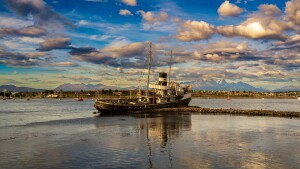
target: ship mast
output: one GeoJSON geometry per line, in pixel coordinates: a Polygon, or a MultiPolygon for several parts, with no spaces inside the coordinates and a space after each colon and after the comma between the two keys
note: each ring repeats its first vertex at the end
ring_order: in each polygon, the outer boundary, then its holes
{"type": "Polygon", "coordinates": [[[170,56],[170,61],[169,65],[170,63],[169,68],[169,86],[170,84],[171,71],[172,59],[172,51],[171,49],[170,56]]]}
{"type": "Polygon", "coordinates": [[[146,97],[148,96],[149,85],[150,73],[151,58],[152,54],[151,47],[152,49],[152,42],[149,42],[149,46],[150,50],[149,49],[148,63],[148,77],[147,84],[146,97]]]}

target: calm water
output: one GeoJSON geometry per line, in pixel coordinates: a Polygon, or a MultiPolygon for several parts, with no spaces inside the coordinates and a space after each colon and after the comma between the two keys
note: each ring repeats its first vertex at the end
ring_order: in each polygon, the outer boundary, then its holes
{"type": "MultiPolygon", "coordinates": [[[[165,114],[130,116],[116,116],[94,117],[92,113],[94,109],[92,100],[81,102],[70,100],[32,100],[28,102],[24,100],[0,100],[0,168],[271,168],[300,168],[300,119],[295,119],[268,117],[235,116],[223,115],[183,115],[165,114]]],[[[232,100],[212,99],[208,100],[194,99],[191,104],[203,107],[219,108],[268,109],[299,111],[299,103],[292,100],[255,100],[232,100]]]]}

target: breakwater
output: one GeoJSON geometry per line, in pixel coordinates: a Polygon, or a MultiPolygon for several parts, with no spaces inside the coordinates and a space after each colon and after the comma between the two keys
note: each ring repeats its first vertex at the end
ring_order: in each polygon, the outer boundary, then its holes
{"type": "Polygon", "coordinates": [[[186,107],[168,108],[157,109],[155,109],[144,111],[142,112],[145,113],[162,113],[169,112],[176,113],[180,113],[207,114],[212,114],[216,115],[220,114],[225,115],[223,114],[234,115],[239,115],[258,116],[264,116],[283,117],[291,117],[289,118],[296,117],[300,118],[300,112],[286,111],[263,110],[249,110],[229,109],[219,109],[203,108],[195,106],[190,106],[186,107]]]}

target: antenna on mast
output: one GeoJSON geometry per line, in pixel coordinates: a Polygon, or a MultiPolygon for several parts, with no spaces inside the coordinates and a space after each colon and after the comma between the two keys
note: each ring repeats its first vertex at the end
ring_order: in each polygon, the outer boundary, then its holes
{"type": "Polygon", "coordinates": [[[171,72],[172,58],[172,51],[171,49],[170,56],[170,61],[169,65],[170,63],[169,68],[169,85],[170,83],[171,72]]]}

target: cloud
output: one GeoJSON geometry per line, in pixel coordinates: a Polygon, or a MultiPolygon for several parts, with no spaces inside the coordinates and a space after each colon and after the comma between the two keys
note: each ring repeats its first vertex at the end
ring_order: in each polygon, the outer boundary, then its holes
{"type": "Polygon", "coordinates": [[[265,14],[263,15],[270,16],[276,16],[280,15],[281,11],[280,10],[276,5],[268,4],[263,4],[265,5],[261,5],[258,7],[261,12],[265,14]]]}
{"type": "Polygon", "coordinates": [[[0,28],[0,38],[6,36],[27,36],[34,37],[41,36],[46,34],[46,30],[44,28],[33,26],[29,26],[31,27],[20,28],[22,29],[8,28],[0,28]]]}
{"type": "Polygon", "coordinates": [[[37,44],[43,42],[44,40],[40,38],[26,37],[20,37],[20,39],[22,42],[31,43],[37,44]]]}
{"type": "Polygon", "coordinates": [[[14,12],[19,16],[23,17],[32,16],[36,23],[36,24],[45,25],[50,25],[54,23],[61,23],[65,25],[72,26],[72,23],[57,13],[52,10],[43,0],[5,0],[6,4],[6,5],[10,10],[14,12]]]}
{"type": "Polygon", "coordinates": [[[93,52],[97,52],[95,48],[89,47],[77,47],[79,48],[75,47],[71,47],[71,51],[69,53],[72,55],[79,55],[88,54],[93,52]]]}
{"type": "Polygon", "coordinates": [[[88,77],[80,76],[77,76],[73,77],[64,77],[70,79],[76,82],[83,82],[87,83],[98,82],[98,84],[100,80],[99,79],[95,79],[88,77]]]}
{"type": "MultiPolygon", "coordinates": [[[[283,41],[287,40],[289,36],[285,32],[289,30],[293,30],[300,31],[300,0],[293,0],[286,3],[285,15],[280,17],[281,13],[279,8],[275,5],[269,4],[264,4],[259,6],[258,11],[252,14],[243,22],[238,25],[229,25],[219,26],[215,28],[214,26],[202,21],[185,21],[182,25],[178,30],[177,40],[186,41],[194,41],[206,39],[210,38],[214,34],[219,34],[226,37],[244,37],[250,39],[267,39],[283,41]]],[[[234,16],[234,13],[235,10],[225,10],[228,9],[234,9],[229,2],[230,1],[225,1],[220,7],[218,11],[223,16],[234,16]],[[227,11],[232,12],[232,13],[224,13],[227,11]]]]}
{"type": "Polygon", "coordinates": [[[289,46],[296,45],[300,45],[300,35],[298,34],[295,35],[290,37],[285,41],[278,41],[273,45],[276,46],[289,46]]]}
{"type": "Polygon", "coordinates": [[[295,47],[297,48],[290,48],[278,50],[274,50],[266,51],[265,54],[270,55],[271,55],[270,59],[264,61],[265,64],[272,66],[276,66],[276,68],[282,68],[287,71],[293,71],[300,70],[300,53],[299,55],[300,50],[300,46],[295,47]]]}
{"type": "Polygon", "coordinates": [[[125,9],[121,9],[119,12],[120,15],[126,16],[130,16],[131,15],[132,16],[133,15],[129,10],[125,9]]]}
{"type": "Polygon", "coordinates": [[[84,61],[96,64],[102,64],[114,67],[124,67],[129,68],[127,67],[133,68],[142,67],[145,65],[148,51],[146,43],[142,42],[135,42],[137,43],[126,44],[128,45],[114,46],[108,46],[104,48],[96,50],[94,49],[86,50],[86,52],[77,52],[71,51],[70,53],[73,57],[73,58],[77,60],[84,61]]]}
{"type": "Polygon", "coordinates": [[[18,29],[26,27],[33,26],[34,24],[33,20],[25,19],[19,19],[6,16],[0,16],[0,27],[5,28],[11,28],[18,29]]]}
{"type": "Polygon", "coordinates": [[[224,1],[218,9],[218,12],[220,16],[228,16],[235,17],[239,16],[240,12],[241,14],[243,10],[237,6],[233,4],[232,4],[228,1],[224,1]]]}
{"type": "Polygon", "coordinates": [[[151,12],[145,12],[142,10],[140,10],[135,13],[140,14],[141,14],[143,19],[144,20],[151,24],[155,24],[154,23],[167,21],[169,17],[167,13],[165,12],[159,12],[161,13],[157,16],[156,16],[151,12]]]}
{"type": "Polygon", "coordinates": [[[130,6],[137,6],[137,4],[136,0],[121,0],[122,2],[130,6]]]}
{"type": "Polygon", "coordinates": [[[199,49],[199,51],[195,52],[194,51],[193,58],[195,59],[199,59],[203,61],[222,63],[229,61],[252,61],[263,60],[264,58],[256,56],[257,52],[249,47],[248,43],[246,42],[234,43],[235,42],[225,41],[221,40],[221,41],[214,43],[207,44],[205,47],[199,49]]]}
{"type": "Polygon", "coordinates": [[[47,53],[43,52],[29,52],[31,53],[27,53],[26,56],[30,58],[34,58],[43,57],[47,55],[47,53]]]}
{"type": "MultiPolygon", "coordinates": [[[[259,11],[262,12],[254,15],[253,15],[245,21],[240,24],[241,25],[235,26],[231,25],[225,26],[221,26],[217,27],[217,32],[222,35],[228,37],[238,36],[245,37],[251,39],[268,39],[283,40],[287,39],[287,35],[283,34],[283,30],[284,31],[290,28],[285,22],[278,20],[276,17],[272,16],[268,16],[264,14],[269,12],[265,11],[267,10],[259,11]]],[[[267,8],[262,8],[265,9],[267,8]]]]}
{"type": "Polygon", "coordinates": [[[38,65],[38,61],[42,60],[40,58],[45,56],[47,54],[43,53],[39,53],[41,52],[35,53],[37,52],[29,53],[24,53],[12,52],[8,52],[3,49],[0,48],[0,64],[3,64],[11,66],[31,66],[38,65]]]}
{"type": "Polygon", "coordinates": [[[69,49],[71,42],[70,43],[70,38],[62,37],[56,37],[56,38],[45,40],[45,41],[40,43],[40,47],[36,50],[43,51],[49,51],[55,49],[69,49]]]}
{"type": "Polygon", "coordinates": [[[179,34],[176,36],[178,40],[190,42],[191,41],[203,40],[207,39],[215,33],[215,29],[214,26],[207,23],[203,21],[193,21],[187,20],[189,21],[185,21],[181,26],[183,27],[178,30],[179,34]]]}
{"type": "Polygon", "coordinates": [[[259,11],[249,16],[247,20],[236,26],[231,25],[225,26],[221,26],[217,27],[217,32],[222,35],[228,37],[238,36],[245,37],[251,39],[270,39],[283,41],[287,39],[289,36],[283,33],[287,30],[291,30],[293,29],[298,30],[300,22],[298,24],[297,22],[300,18],[300,12],[298,17],[297,13],[300,9],[300,5],[299,4],[300,0],[292,0],[294,1],[287,2],[285,11],[284,20],[280,16],[281,12],[279,8],[275,5],[264,4],[259,6],[259,11]]]}
{"type": "Polygon", "coordinates": [[[90,28],[100,30],[105,32],[110,35],[113,35],[117,33],[115,32],[122,33],[128,33],[128,30],[137,28],[135,27],[137,26],[130,24],[119,24],[113,23],[97,22],[85,20],[81,20],[76,24],[79,26],[89,27],[90,28]]]}
{"type": "Polygon", "coordinates": [[[295,29],[296,30],[299,32],[300,32],[300,0],[293,0],[286,2],[285,15],[285,19],[291,23],[295,29]]]}
{"type": "Polygon", "coordinates": [[[51,63],[43,64],[43,66],[54,67],[75,67],[79,65],[75,63],[70,61],[64,61],[62,62],[55,62],[51,63]]]}

